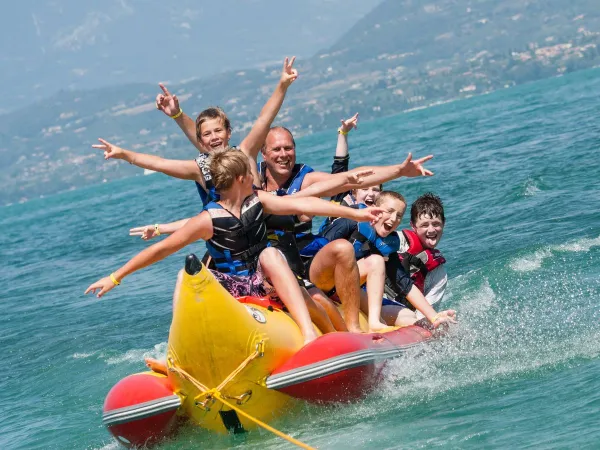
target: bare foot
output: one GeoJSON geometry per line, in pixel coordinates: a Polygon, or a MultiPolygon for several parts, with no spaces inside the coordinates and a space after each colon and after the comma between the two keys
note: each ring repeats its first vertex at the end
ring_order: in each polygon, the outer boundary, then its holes
{"type": "Polygon", "coordinates": [[[352,327],[348,326],[348,332],[353,333],[361,334],[365,332],[358,326],[356,327],[352,327]]]}
{"type": "Polygon", "coordinates": [[[373,324],[369,324],[369,331],[370,333],[381,332],[390,331],[394,329],[395,329],[395,327],[389,326],[386,324],[379,322],[377,322],[373,324]]]}
{"type": "Polygon", "coordinates": [[[303,346],[305,346],[310,343],[317,339],[318,336],[316,332],[313,331],[315,330],[311,330],[311,332],[306,334],[305,333],[303,346]]]}
{"type": "Polygon", "coordinates": [[[167,362],[160,361],[153,358],[145,358],[145,362],[147,366],[148,367],[153,371],[157,373],[162,373],[160,374],[168,375],[168,369],[166,363],[167,362]]]}

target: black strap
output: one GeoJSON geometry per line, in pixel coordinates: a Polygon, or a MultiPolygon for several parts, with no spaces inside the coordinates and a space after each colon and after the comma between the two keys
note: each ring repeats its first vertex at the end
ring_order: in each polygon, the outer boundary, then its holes
{"type": "Polygon", "coordinates": [[[421,259],[416,256],[406,252],[401,254],[402,258],[402,267],[408,272],[406,273],[411,273],[411,266],[416,268],[426,277],[428,270],[425,263],[421,259]]]}

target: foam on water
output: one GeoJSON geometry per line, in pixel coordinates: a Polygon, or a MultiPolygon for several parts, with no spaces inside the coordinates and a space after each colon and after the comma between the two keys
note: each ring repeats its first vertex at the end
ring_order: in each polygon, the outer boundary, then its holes
{"type": "Polygon", "coordinates": [[[527,272],[536,270],[540,268],[546,259],[553,257],[556,253],[563,252],[588,252],[595,247],[600,246],[600,236],[596,238],[582,238],[568,243],[548,246],[525,255],[516,258],[509,262],[509,267],[516,272],[527,272]]]}
{"type": "Polygon", "coordinates": [[[133,349],[128,351],[124,354],[107,358],[106,363],[110,365],[113,365],[125,363],[136,363],[143,362],[145,358],[166,359],[167,349],[168,345],[166,341],[161,343],[157,344],[151,350],[141,349],[133,349]]]}

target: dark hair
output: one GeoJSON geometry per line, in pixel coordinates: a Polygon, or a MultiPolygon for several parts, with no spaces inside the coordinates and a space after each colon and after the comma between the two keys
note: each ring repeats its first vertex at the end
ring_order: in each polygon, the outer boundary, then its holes
{"type": "Polygon", "coordinates": [[[411,222],[413,226],[422,215],[428,215],[432,218],[439,217],[445,225],[445,218],[443,204],[440,198],[433,193],[429,192],[420,196],[411,206],[411,222]]]}
{"type": "MultiPolygon", "coordinates": [[[[282,130],[288,133],[290,136],[292,140],[294,148],[296,147],[295,141],[292,133],[289,129],[283,126],[276,126],[270,128],[269,133],[270,133],[273,131],[282,130]]],[[[263,150],[264,149],[267,147],[263,146],[263,150]]]]}
{"type": "Polygon", "coordinates": [[[379,196],[376,202],[375,203],[376,206],[380,206],[384,199],[387,198],[392,198],[401,202],[405,204],[406,206],[406,201],[404,197],[400,194],[394,191],[391,191],[387,190],[389,191],[384,191],[380,192],[379,196]]]}
{"type": "Polygon", "coordinates": [[[230,120],[222,109],[218,107],[209,107],[201,112],[197,117],[196,122],[196,136],[199,142],[201,142],[201,127],[203,123],[209,120],[214,119],[221,119],[227,131],[230,132],[231,130],[230,120]]]}

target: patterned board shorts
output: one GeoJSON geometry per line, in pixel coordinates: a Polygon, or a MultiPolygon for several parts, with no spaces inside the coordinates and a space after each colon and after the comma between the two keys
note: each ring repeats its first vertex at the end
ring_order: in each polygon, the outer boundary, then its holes
{"type": "Polygon", "coordinates": [[[269,296],[273,299],[278,299],[275,291],[266,278],[259,261],[255,274],[245,276],[243,275],[228,274],[220,272],[214,270],[210,270],[213,275],[226,290],[234,297],[242,297],[246,296],[261,297],[269,296]]]}
{"type": "MultiPolygon", "coordinates": [[[[241,297],[245,296],[262,297],[269,296],[272,300],[281,301],[276,293],[274,288],[264,274],[259,260],[259,262],[255,273],[249,276],[228,274],[209,269],[213,275],[226,290],[234,297],[241,297]]],[[[300,286],[309,289],[316,286],[308,280],[303,278],[294,272],[300,286]]],[[[284,253],[277,249],[280,254],[285,258],[284,253]]]]}

